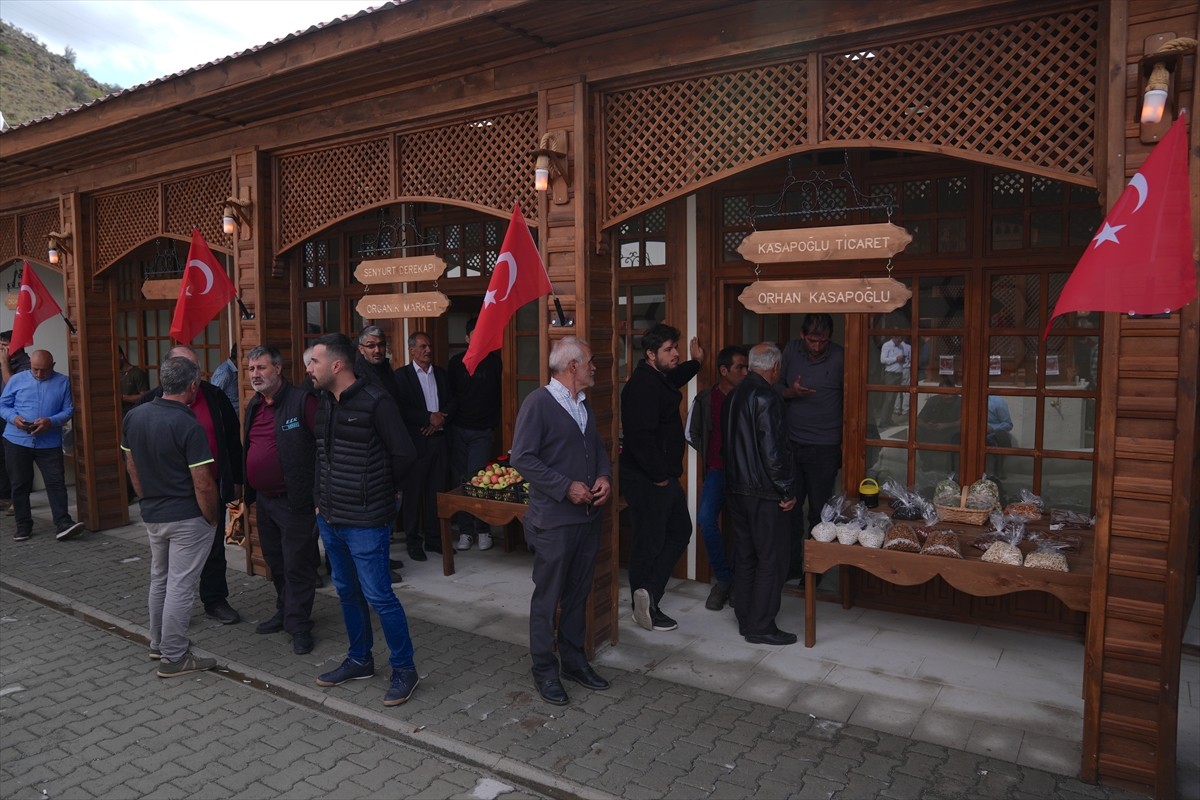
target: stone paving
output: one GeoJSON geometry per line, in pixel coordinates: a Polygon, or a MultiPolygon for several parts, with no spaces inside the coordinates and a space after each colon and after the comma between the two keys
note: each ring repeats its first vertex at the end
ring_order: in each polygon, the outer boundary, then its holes
{"type": "MultiPolygon", "coordinates": [[[[1134,795],[1029,767],[608,668],[604,672],[614,685],[608,692],[590,692],[568,683],[572,704],[562,708],[545,705],[533,690],[526,649],[423,619],[410,619],[421,683],[409,703],[389,710],[381,705],[388,669],[372,679],[326,690],[315,686],[314,677],[344,658],[345,645],[336,598],[320,591],[315,610],[317,648],[307,656],[293,656],[287,635],[256,636],[252,624],[274,613],[273,589],[266,581],[230,570],[231,601],[248,622],[226,627],[206,618],[197,604],[190,635],[198,653],[216,656],[229,671],[266,684],[259,690],[210,675],[164,690],[173,698],[185,691],[203,712],[231,713],[218,724],[244,727],[253,739],[279,733],[265,704],[273,695],[311,709],[305,712],[280,699],[279,713],[315,721],[315,736],[327,735],[327,714],[428,754],[452,760],[444,769],[460,778],[452,782],[422,761],[428,779],[419,796],[441,796],[430,785],[466,787],[462,764],[473,766],[525,791],[562,797],[687,798],[1000,798],[1025,799],[1126,798],[1134,795]]],[[[0,534],[0,586],[99,623],[112,633],[89,632],[66,647],[57,646],[43,668],[74,670],[73,649],[116,682],[118,698],[140,686],[142,695],[164,691],[144,660],[144,645],[115,635],[145,636],[148,552],[143,539],[91,533],[71,542],[55,542],[48,525],[39,525],[33,539],[19,544],[0,534]],[[105,638],[106,648],[95,647],[94,637],[105,638]]],[[[307,785],[332,787],[378,768],[379,761],[322,764],[297,736],[292,748],[279,736],[280,751],[267,764],[275,771],[303,762],[307,785]]],[[[19,771],[4,771],[0,796],[29,767],[68,773],[82,765],[21,750],[20,736],[11,741],[6,724],[0,761],[9,770],[9,758],[33,759],[19,771]]],[[[3,627],[3,684],[18,682],[8,674],[9,663],[45,646],[34,629],[3,627]]],[[[18,692],[3,698],[4,720],[21,717],[23,703],[39,703],[37,692],[18,692]]],[[[107,714],[124,719],[125,702],[109,700],[102,685],[86,693],[107,714]]],[[[271,786],[272,770],[257,766],[260,773],[241,786],[271,786]]],[[[221,774],[239,774],[240,753],[232,748],[221,774]]],[[[406,796],[408,792],[380,788],[378,796],[406,796]]],[[[90,765],[105,774],[104,756],[90,765]]],[[[377,660],[387,661],[377,634],[377,660]]],[[[133,761],[115,752],[118,765],[133,761]]]]}
{"type": "Polygon", "coordinates": [[[469,767],[309,709],[212,672],[167,681],[156,678],[142,646],[11,592],[0,590],[0,795],[9,800],[88,797],[227,798],[368,798],[382,795],[431,798],[484,797],[511,799],[532,797],[476,767],[469,767]]]}

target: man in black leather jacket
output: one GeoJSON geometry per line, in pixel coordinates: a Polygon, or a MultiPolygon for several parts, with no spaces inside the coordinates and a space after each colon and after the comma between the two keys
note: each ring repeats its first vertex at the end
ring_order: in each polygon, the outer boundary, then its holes
{"type": "Polygon", "coordinates": [[[762,343],[751,349],[749,357],[750,374],[727,396],[722,412],[723,448],[727,503],[733,520],[737,553],[734,582],[735,609],[740,632],[750,644],[785,645],[796,643],[797,635],[779,630],[775,621],[790,560],[790,513],[795,505],[792,463],[784,417],[783,401],[773,387],[779,376],[781,353],[774,343],[762,343]]]}

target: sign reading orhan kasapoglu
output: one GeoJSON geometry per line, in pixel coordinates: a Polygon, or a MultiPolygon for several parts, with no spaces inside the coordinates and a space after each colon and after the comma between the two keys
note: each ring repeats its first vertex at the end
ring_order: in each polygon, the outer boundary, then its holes
{"type": "Polygon", "coordinates": [[[890,257],[902,251],[913,239],[904,228],[888,223],[863,225],[762,231],[751,232],[738,248],[739,254],[749,261],[759,263],[800,262],[827,260],[854,260],[890,257]]]}
{"type": "Polygon", "coordinates": [[[757,313],[807,313],[816,312],[839,313],[878,313],[894,310],[904,305],[912,296],[911,290],[898,281],[890,278],[845,278],[837,279],[758,281],[745,288],[739,297],[740,302],[748,309],[757,313]]]}

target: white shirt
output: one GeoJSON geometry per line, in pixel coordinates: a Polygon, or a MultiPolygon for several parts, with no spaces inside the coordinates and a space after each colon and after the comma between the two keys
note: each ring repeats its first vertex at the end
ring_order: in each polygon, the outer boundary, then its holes
{"type": "Polygon", "coordinates": [[[905,341],[897,345],[890,338],[882,345],[880,362],[885,365],[885,371],[891,373],[900,373],[911,364],[911,345],[905,341]],[[900,355],[904,356],[904,364],[900,363],[896,358],[900,355]]]}
{"type": "Polygon", "coordinates": [[[432,362],[427,370],[422,370],[418,364],[413,361],[412,365],[416,373],[423,392],[427,411],[431,412],[436,412],[440,411],[436,381],[433,371],[433,366],[432,362]]]}
{"type": "Polygon", "coordinates": [[[572,417],[578,425],[583,434],[586,430],[588,416],[587,409],[584,403],[586,397],[583,392],[579,392],[576,396],[572,397],[569,389],[555,378],[551,378],[547,386],[548,390],[555,399],[572,417]]]}

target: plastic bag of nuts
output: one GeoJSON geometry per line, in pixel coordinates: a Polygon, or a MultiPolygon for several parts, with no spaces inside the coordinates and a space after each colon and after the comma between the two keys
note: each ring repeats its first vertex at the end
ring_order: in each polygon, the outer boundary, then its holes
{"type": "Polygon", "coordinates": [[[1063,572],[1069,572],[1068,563],[1064,551],[1064,543],[1034,536],[1035,550],[1025,555],[1024,566],[1034,568],[1063,572]]]}
{"type": "Polygon", "coordinates": [[[893,526],[885,534],[882,549],[887,550],[916,553],[920,553],[921,547],[916,530],[910,525],[901,524],[893,526]]]}
{"type": "Polygon", "coordinates": [[[837,522],[846,520],[842,512],[846,502],[843,495],[835,495],[826,502],[821,511],[821,522],[813,526],[810,532],[813,539],[820,542],[832,542],[837,536],[837,522]]]}
{"type": "Polygon", "coordinates": [[[958,536],[955,531],[935,528],[928,531],[921,554],[954,558],[962,559],[962,554],[958,536]]]}
{"type": "Polygon", "coordinates": [[[1004,509],[1004,515],[1019,517],[1029,522],[1038,521],[1041,517],[1044,505],[1041,497],[1037,496],[1027,489],[1020,489],[1021,500],[1007,505],[1004,509]]]}
{"type": "Polygon", "coordinates": [[[994,512],[990,517],[990,521],[996,536],[994,541],[989,545],[981,558],[982,561],[1015,566],[1021,566],[1023,562],[1023,555],[1019,547],[1020,542],[1024,535],[1024,522],[1019,519],[1005,516],[999,512],[994,512]]]}

